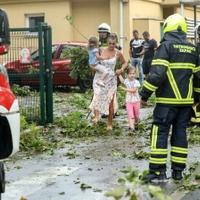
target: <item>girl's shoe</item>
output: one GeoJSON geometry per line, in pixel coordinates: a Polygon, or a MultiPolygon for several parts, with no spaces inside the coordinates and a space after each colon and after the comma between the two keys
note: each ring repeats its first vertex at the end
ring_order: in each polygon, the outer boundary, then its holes
{"type": "Polygon", "coordinates": [[[107,126],[107,131],[112,131],[112,126],[107,126]]]}
{"type": "Polygon", "coordinates": [[[135,128],[133,128],[129,127],[129,131],[134,132],[135,130],[135,128]]]}
{"type": "Polygon", "coordinates": [[[98,120],[95,116],[92,120],[92,122],[95,126],[98,122],[98,120]]]}

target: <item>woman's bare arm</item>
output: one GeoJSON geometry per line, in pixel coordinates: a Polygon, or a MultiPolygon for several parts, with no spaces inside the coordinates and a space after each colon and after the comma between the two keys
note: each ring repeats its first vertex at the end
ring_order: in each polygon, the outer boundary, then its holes
{"type": "Polygon", "coordinates": [[[121,83],[124,84],[124,77],[123,79],[122,75],[120,75],[118,76],[121,83]]]}
{"type": "Polygon", "coordinates": [[[124,72],[124,71],[128,66],[128,64],[125,59],[123,55],[119,50],[118,53],[118,60],[122,63],[122,67],[120,69],[116,70],[116,74],[119,75],[124,72]]]}

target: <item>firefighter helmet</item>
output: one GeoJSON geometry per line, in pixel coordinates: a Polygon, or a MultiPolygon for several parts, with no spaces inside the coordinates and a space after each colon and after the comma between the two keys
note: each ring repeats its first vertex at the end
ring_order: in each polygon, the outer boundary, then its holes
{"type": "Polygon", "coordinates": [[[105,32],[110,33],[111,32],[111,28],[110,27],[107,23],[103,23],[99,25],[98,28],[98,32],[105,32]]]}
{"type": "Polygon", "coordinates": [[[185,18],[179,14],[172,14],[174,15],[170,15],[165,21],[163,27],[163,31],[164,33],[168,32],[177,31],[181,31],[185,33],[187,33],[187,24],[185,18]]]}

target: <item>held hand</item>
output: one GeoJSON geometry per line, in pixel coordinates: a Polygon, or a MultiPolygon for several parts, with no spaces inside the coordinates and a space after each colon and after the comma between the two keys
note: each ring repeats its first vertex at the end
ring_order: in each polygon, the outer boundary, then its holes
{"type": "Polygon", "coordinates": [[[147,106],[148,106],[147,102],[143,100],[140,101],[140,102],[142,106],[146,107],[147,106]]]}
{"type": "Polygon", "coordinates": [[[96,71],[95,67],[91,67],[92,72],[95,73],[96,71]]]}
{"type": "Polygon", "coordinates": [[[117,74],[115,75],[119,75],[123,72],[122,71],[121,69],[117,69],[115,73],[117,74]]]}

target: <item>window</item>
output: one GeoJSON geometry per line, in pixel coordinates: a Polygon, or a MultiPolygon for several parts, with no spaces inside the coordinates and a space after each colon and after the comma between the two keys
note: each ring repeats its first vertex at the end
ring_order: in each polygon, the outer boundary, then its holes
{"type": "Polygon", "coordinates": [[[44,22],[45,20],[44,14],[25,14],[26,22],[26,27],[31,28],[35,28],[40,22],[44,22]]]}
{"type": "MultiPolygon", "coordinates": [[[[189,18],[186,19],[187,25],[187,30],[188,28],[187,33],[187,38],[194,39],[195,35],[194,20],[189,18]]],[[[196,22],[196,24],[199,24],[200,22],[198,19],[196,22]]]]}
{"type": "Polygon", "coordinates": [[[40,22],[44,22],[44,16],[33,16],[29,17],[29,28],[33,28],[37,26],[40,22]]]}
{"type": "MultiPolygon", "coordinates": [[[[31,28],[35,28],[40,22],[44,22],[45,18],[44,20],[44,14],[40,13],[41,14],[25,14],[26,23],[26,27],[31,28]]],[[[37,36],[37,33],[35,32],[29,32],[28,31],[27,36],[37,36]]]]}

